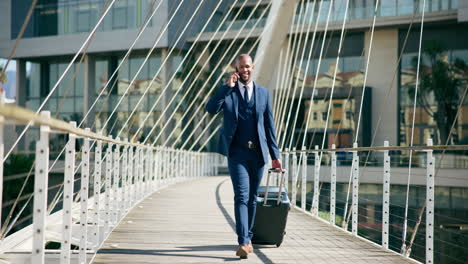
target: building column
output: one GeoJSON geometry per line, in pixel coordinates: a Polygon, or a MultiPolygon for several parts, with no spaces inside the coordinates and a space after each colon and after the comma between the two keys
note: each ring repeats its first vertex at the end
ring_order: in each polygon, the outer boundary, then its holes
{"type": "MultiPolygon", "coordinates": [[[[166,86],[171,77],[173,73],[172,71],[173,67],[173,59],[169,57],[162,69],[160,74],[162,82],[162,89],[166,86]]],[[[173,84],[168,86],[166,91],[162,94],[160,111],[163,111],[167,105],[167,103],[171,100],[172,94],[173,84]]],[[[173,121],[163,132],[163,133],[158,141],[163,143],[169,135],[174,126],[173,121]]],[[[172,112],[173,107],[170,107],[162,117],[162,125],[167,124],[165,123],[171,121],[167,119],[172,112]]],[[[168,55],[167,47],[161,50],[161,61],[165,61],[168,55]]],[[[155,137],[157,136],[159,130],[155,130],[152,136],[155,137]]]]}
{"type": "Polygon", "coordinates": [[[295,13],[295,9],[297,0],[281,0],[279,1],[273,1],[267,19],[266,26],[258,47],[258,51],[255,58],[255,66],[256,68],[253,74],[253,79],[259,83],[268,87],[268,86],[272,85],[271,80],[274,72],[279,60],[279,56],[281,48],[286,41],[292,17],[295,13]]]}
{"type": "MultiPolygon", "coordinates": [[[[24,60],[17,60],[16,63],[16,104],[23,107],[26,107],[26,85],[27,81],[26,70],[26,61],[24,60]]],[[[36,109],[31,109],[34,110],[36,109]]]]}
{"type": "MultiPolygon", "coordinates": [[[[372,137],[376,133],[374,145],[382,145],[384,140],[388,140],[391,144],[397,144],[398,140],[398,77],[393,80],[398,60],[398,29],[386,29],[382,30],[375,30],[374,35],[371,54],[368,71],[367,87],[372,87],[372,109],[362,109],[366,111],[372,110],[372,131],[368,131],[372,137]],[[383,111],[379,129],[375,131],[381,110],[383,111]],[[386,95],[389,89],[391,89],[387,99],[386,95]],[[385,106],[385,110],[381,109],[385,106]]],[[[367,59],[369,48],[371,32],[367,31],[365,34],[365,55],[367,59]]]]}
{"type": "MultiPolygon", "coordinates": [[[[95,99],[95,81],[96,77],[95,64],[95,58],[87,54],[84,60],[84,84],[83,113],[83,117],[85,116],[89,109],[92,105],[95,99]]],[[[91,127],[95,119],[95,109],[93,109],[84,121],[85,127],[91,127]]]]}

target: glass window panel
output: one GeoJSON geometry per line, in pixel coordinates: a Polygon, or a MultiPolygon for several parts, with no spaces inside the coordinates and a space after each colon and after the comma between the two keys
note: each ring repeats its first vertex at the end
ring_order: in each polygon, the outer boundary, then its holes
{"type": "MultiPolygon", "coordinates": [[[[153,5],[154,1],[150,0],[142,0],[141,3],[141,7],[139,11],[140,17],[139,22],[140,20],[140,25],[143,25],[148,15],[148,13],[150,13],[154,10],[153,8],[157,5],[153,5]]],[[[152,25],[152,20],[151,20],[148,25],[148,27],[151,27],[152,25]]]]}
{"type": "MultiPolygon", "coordinates": [[[[47,89],[47,91],[51,90],[55,85],[58,79],[59,69],[58,64],[50,64],[49,67],[49,86],[47,89]]],[[[57,92],[58,91],[55,91],[53,96],[56,96],[57,92]]],[[[45,96],[48,92],[45,94],[44,94],[45,96]]],[[[57,89],[59,89],[58,87],[57,89]]]]}
{"type": "MultiPolygon", "coordinates": [[[[128,13],[127,20],[127,28],[135,28],[137,23],[137,1],[131,0],[132,1],[127,1],[127,15],[128,13]]],[[[148,9],[145,9],[145,13],[148,12],[148,9]]],[[[138,11],[140,11],[139,9],[138,11]]]]}
{"type": "Polygon", "coordinates": [[[75,67],[76,71],[77,70],[75,82],[75,96],[83,96],[84,94],[85,85],[84,80],[84,72],[85,66],[83,65],[76,64],[75,67]]]}
{"type": "Polygon", "coordinates": [[[27,62],[26,66],[27,72],[28,81],[26,85],[27,85],[27,96],[30,97],[36,98],[40,96],[40,64],[27,62]]]}
{"type": "Polygon", "coordinates": [[[398,15],[402,15],[413,14],[415,6],[414,7],[415,3],[413,0],[398,0],[398,7],[397,5],[398,11],[398,15]]]}
{"type": "Polygon", "coordinates": [[[31,99],[26,101],[26,108],[31,109],[29,110],[36,111],[39,107],[39,99],[31,99]]]}
{"type": "Polygon", "coordinates": [[[84,106],[83,97],[75,97],[74,103],[75,101],[75,107],[74,111],[78,113],[82,113],[84,110],[84,106]]]}
{"type": "MultiPolygon", "coordinates": [[[[67,73],[63,79],[62,80],[58,88],[58,96],[64,96],[65,94],[68,96],[73,96],[74,82],[70,82],[73,75],[73,66],[67,73]]],[[[65,70],[68,65],[69,64],[64,63],[60,63],[59,65],[58,63],[58,76],[61,76],[65,70]]],[[[52,89],[55,83],[54,82],[53,85],[49,88],[52,89]]],[[[54,92],[55,95],[57,95],[57,92],[54,92]]]]}
{"type": "Polygon", "coordinates": [[[380,16],[395,16],[397,7],[396,9],[397,4],[396,1],[398,0],[384,0],[386,1],[382,1],[380,7],[380,16]]]}
{"type": "Polygon", "coordinates": [[[129,111],[133,111],[133,109],[137,109],[135,110],[139,112],[143,111],[143,110],[147,104],[146,99],[145,101],[143,97],[143,99],[138,106],[139,107],[136,107],[139,100],[140,100],[141,96],[139,95],[131,95],[130,98],[129,111]]]}
{"type": "Polygon", "coordinates": [[[88,32],[91,30],[90,19],[91,21],[91,16],[90,7],[89,3],[81,3],[77,11],[76,17],[77,21],[77,32],[88,32]]]}
{"type": "MultiPolygon", "coordinates": [[[[56,113],[57,109],[57,98],[49,98],[49,99],[45,105],[44,108],[44,110],[48,110],[50,111],[52,115],[56,113]]],[[[44,98],[42,101],[43,102],[44,98]]]]}
{"type": "Polygon", "coordinates": [[[107,68],[108,66],[107,60],[98,60],[96,61],[95,70],[96,71],[95,78],[95,90],[97,95],[99,94],[106,84],[108,80],[107,68]]]}
{"type": "Polygon", "coordinates": [[[128,16],[127,18],[127,2],[128,1],[124,0],[122,1],[117,1],[114,5],[112,11],[112,19],[113,17],[112,24],[112,28],[115,29],[121,29],[126,28],[128,16]]]}
{"type": "Polygon", "coordinates": [[[60,112],[63,113],[71,113],[75,111],[74,106],[74,99],[72,98],[67,98],[65,99],[61,98],[59,99],[60,105],[60,112]]]}

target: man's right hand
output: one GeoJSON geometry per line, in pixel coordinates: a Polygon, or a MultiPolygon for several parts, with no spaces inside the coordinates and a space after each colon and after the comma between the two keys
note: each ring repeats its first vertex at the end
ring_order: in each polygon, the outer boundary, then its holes
{"type": "Polygon", "coordinates": [[[230,76],[227,84],[230,88],[234,88],[236,83],[240,77],[238,73],[239,72],[232,72],[230,76]]]}

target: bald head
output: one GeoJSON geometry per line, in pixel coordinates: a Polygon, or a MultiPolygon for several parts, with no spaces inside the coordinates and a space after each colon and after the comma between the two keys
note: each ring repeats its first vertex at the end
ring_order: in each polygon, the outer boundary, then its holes
{"type": "Polygon", "coordinates": [[[247,54],[242,54],[237,57],[236,63],[236,67],[239,74],[240,79],[239,80],[241,83],[246,84],[250,83],[252,79],[252,75],[254,68],[253,62],[251,57],[247,54]]]}
{"type": "Polygon", "coordinates": [[[253,62],[251,56],[248,54],[241,54],[237,57],[236,62],[236,66],[238,67],[240,62],[244,60],[249,61],[251,65],[252,63],[253,65],[253,62]]]}

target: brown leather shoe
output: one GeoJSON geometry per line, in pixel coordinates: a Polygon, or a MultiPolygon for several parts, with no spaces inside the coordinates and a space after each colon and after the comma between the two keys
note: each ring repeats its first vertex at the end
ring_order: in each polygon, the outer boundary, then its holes
{"type": "Polygon", "coordinates": [[[248,244],[243,244],[242,246],[241,244],[236,252],[236,256],[238,256],[242,259],[247,259],[249,251],[249,248],[248,244]]]}
{"type": "Polygon", "coordinates": [[[248,252],[250,253],[253,253],[254,249],[251,240],[248,245],[248,250],[249,248],[248,252]]]}

